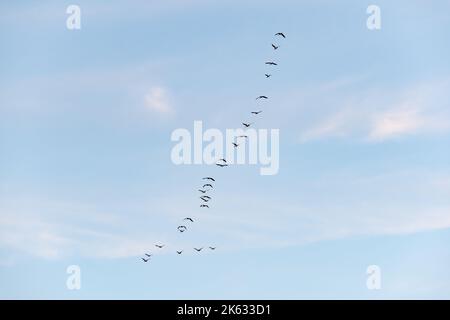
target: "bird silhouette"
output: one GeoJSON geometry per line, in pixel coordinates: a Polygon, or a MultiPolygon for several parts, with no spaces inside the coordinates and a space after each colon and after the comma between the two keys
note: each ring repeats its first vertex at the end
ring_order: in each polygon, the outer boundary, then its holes
{"type": "Polygon", "coordinates": [[[147,252],[145,255],[150,258],[152,255],[151,254],[147,254],[147,252]]]}
{"type": "Polygon", "coordinates": [[[235,137],[237,138],[248,138],[248,136],[246,135],[241,135],[239,136],[235,137]]]}
{"type": "Polygon", "coordinates": [[[225,163],[227,162],[226,159],[222,158],[217,160],[225,163]]]}
{"type": "Polygon", "coordinates": [[[178,253],[176,254],[180,254],[178,255],[182,254],[183,250],[179,251],[175,251],[178,253]]]}
{"type": "Polygon", "coordinates": [[[202,197],[199,198],[205,202],[208,202],[209,200],[210,199],[206,199],[202,197]]]}
{"type": "Polygon", "coordinates": [[[206,180],[210,180],[215,182],[215,179],[211,177],[205,177],[201,179],[206,180]]]}
{"type": "Polygon", "coordinates": [[[251,126],[252,123],[242,123],[242,125],[243,125],[247,128],[251,126]]]}
{"type": "Polygon", "coordinates": [[[147,259],[141,258],[144,262],[147,262],[151,259],[147,259]]]}
{"type": "Polygon", "coordinates": [[[209,196],[203,196],[199,198],[204,198],[209,200],[210,199],[212,198],[209,196]]]}
{"type": "Polygon", "coordinates": [[[195,249],[198,253],[199,252],[204,248],[202,247],[200,248],[194,248],[194,251],[195,249]]]}
{"type": "Polygon", "coordinates": [[[228,166],[228,164],[224,164],[216,163],[216,165],[220,167],[224,167],[228,166]]]}
{"type": "Polygon", "coordinates": [[[264,63],[268,65],[273,65],[277,66],[278,64],[274,62],[270,61],[264,63]]]}
{"type": "Polygon", "coordinates": [[[206,194],[207,190],[203,190],[199,189],[198,191],[204,194],[205,192],[206,194]]]}
{"type": "Polygon", "coordinates": [[[238,147],[240,145],[234,142],[232,142],[232,143],[234,147],[238,147]]]}
{"type": "Polygon", "coordinates": [[[209,206],[205,204],[201,204],[203,205],[200,205],[200,207],[205,208],[209,208],[209,206]]]}
{"type": "Polygon", "coordinates": [[[266,78],[272,77],[271,76],[271,74],[265,74],[266,78]]]}
{"type": "Polygon", "coordinates": [[[283,36],[281,37],[285,38],[287,37],[283,34],[285,33],[279,32],[274,35],[276,36],[283,36]]]}
{"type": "Polygon", "coordinates": [[[263,99],[268,99],[268,97],[264,95],[260,95],[262,96],[258,96],[256,99],[256,100],[263,99]]]}
{"type": "Polygon", "coordinates": [[[217,248],[215,247],[210,247],[212,246],[208,247],[212,250],[215,250],[217,248]]]}
{"type": "Polygon", "coordinates": [[[253,111],[251,112],[252,114],[257,115],[262,112],[262,110],[260,111],[253,111]]]}
{"type": "Polygon", "coordinates": [[[155,245],[157,248],[162,249],[164,246],[165,245],[155,245]]]}
{"type": "Polygon", "coordinates": [[[182,220],[187,220],[193,222],[195,221],[191,218],[189,217],[187,217],[182,220]]]}
{"type": "Polygon", "coordinates": [[[208,187],[212,188],[214,187],[210,184],[205,184],[204,183],[203,188],[208,187]]]}
{"type": "Polygon", "coordinates": [[[177,228],[179,232],[183,232],[187,230],[187,227],[183,225],[179,226],[177,228]]]}
{"type": "Polygon", "coordinates": [[[273,49],[276,50],[280,47],[273,44],[272,45],[273,49]]]}

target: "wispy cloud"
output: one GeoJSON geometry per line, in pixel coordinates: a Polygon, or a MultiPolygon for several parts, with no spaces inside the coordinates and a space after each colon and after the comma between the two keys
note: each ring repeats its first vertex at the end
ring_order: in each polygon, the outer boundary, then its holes
{"type": "MultiPolygon", "coordinates": [[[[320,101],[322,96],[326,96],[329,104],[330,97],[334,98],[331,106],[324,107],[320,116],[314,119],[313,124],[307,125],[300,135],[300,141],[305,142],[313,140],[329,138],[350,138],[372,142],[378,142],[409,135],[445,133],[449,132],[450,127],[449,123],[443,120],[450,118],[450,110],[449,106],[450,94],[447,89],[449,84],[447,79],[430,83],[416,84],[397,90],[385,88],[352,90],[350,92],[340,93],[342,86],[324,86],[315,93],[321,93],[321,96],[316,96],[316,105],[322,106],[326,103],[320,101]]],[[[352,84],[344,83],[344,88],[352,84]]]]}
{"type": "Polygon", "coordinates": [[[170,101],[170,98],[165,88],[158,86],[156,86],[151,88],[144,98],[146,108],[156,113],[169,115],[174,113],[174,110],[170,101]]]}

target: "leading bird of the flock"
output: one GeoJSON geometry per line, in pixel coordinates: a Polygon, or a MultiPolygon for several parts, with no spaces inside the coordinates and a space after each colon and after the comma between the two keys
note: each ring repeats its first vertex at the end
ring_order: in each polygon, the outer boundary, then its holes
{"type": "Polygon", "coordinates": [[[270,65],[272,65],[277,66],[278,64],[272,61],[269,61],[265,62],[265,64],[270,65]]]}
{"type": "Polygon", "coordinates": [[[244,123],[244,122],[241,124],[247,128],[249,127],[254,123],[244,123]]]}
{"type": "Polygon", "coordinates": [[[215,182],[216,180],[214,178],[210,177],[205,177],[201,179],[206,180],[210,180],[215,182]]]}
{"type": "Polygon", "coordinates": [[[268,97],[264,95],[261,95],[257,97],[256,100],[263,99],[268,99],[268,97]]]}
{"type": "Polygon", "coordinates": [[[276,36],[283,36],[281,37],[286,38],[285,34],[283,32],[279,32],[274,35],[276,36]]]}

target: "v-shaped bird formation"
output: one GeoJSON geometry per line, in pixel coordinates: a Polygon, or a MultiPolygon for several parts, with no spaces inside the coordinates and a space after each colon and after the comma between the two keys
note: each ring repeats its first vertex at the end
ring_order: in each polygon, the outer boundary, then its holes
{"type": "MultiPolygon", "coordinates": [[[[200,193],[199,199],[201,200],[200,204],[200,208],[205,209],[210,209],[210,202],[213,198],[209,195],[214,188],[215,178],[207,176],[202,178],[203,183],[202,187],[198,190],[200,193]]],[[[180,233],[184,233],[189,229],[189,225],[196,222],[197,220],[190,217],[186,217],[181,220],[185,223],[177,226],[177,231],[180,233]]],[[[222,158],[217,160],[216,166],[222,168],[229,166],[227,160],[222,158]]],[[[249,138],[245,135],[235,136],[236,140],[231,144],[237,149],[240,145],[237,139],[242,139],[249,138]]],[[[145,257],[141,257],[142,262],[148,262],[153,255],[154,254],[144,253],[145,257]]],[[[254,124],[254,122],[243,121],[241,123],[244,128],[248,128],[254,124]]],[[[278,32],[273,35],[277,38],[286,39],[286,35],[282,32],[278,32]]],[[[278,63],[273,61],[266,61],[265,65],[272,67],[278,66],[278,63]]],[[[267,100],[270,98],[265,95],[258,95],[255,100],[267,100]]],[[[257,116],[263,112],[263,110],[250,111],[250,115],[257,116]]],[[[156,250],[163,250],[166,245],[158,243],[160,244],[155,244],[156,250]]],[[[271,48],[274,50],[278,50],[281,45],[271,43],[271,48]]],[[[175,251],[177,255],[181,255],[184,251],[184,249],[177,248],[175,251]]],[[[205,248],[203,247],[194,247],[193,250],[199,253],[205,248]]],[[[272,78],[272,73],[265,72],[264,75],[266,79],[272,78]]],[[[210,250],[216,250],[217,247],[213,246],[207,246],[206,248],[210,250]]]]}

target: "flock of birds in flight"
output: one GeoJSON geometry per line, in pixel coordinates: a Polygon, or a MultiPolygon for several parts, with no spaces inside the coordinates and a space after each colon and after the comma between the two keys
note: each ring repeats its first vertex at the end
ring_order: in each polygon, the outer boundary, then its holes
{"type": "MultiPolygon", "coordinates": [[[[201,201],[200,208],[210,209],[209,203],[212,199],[212,197],[208,195],[214,188],[213,184],[217,181],[212,177],[208,176],[202,178],[203,182],[201,189],[198,189],[201,195],[199,198],[201,201]]],[[[188,230],[188,224],[194,223],[194,219],[190,217],[186,217],[182,220],[184,224],[180,224],[177,228],[178,232],[183,233],[188,230]]],[[[216,161],[216,166],[221,167],[227,167],[228,165],[227,160],[222,158],[216,161]]],[[[149,253],[145,253],[145,257],[140,258],[144,262],[148,262],[153,255],[154,254],[149,253]]],[[[247,128],[254,124],[253,122],[242,122],[242,125],[247,128]]],[[[265,64],[271,66],[277,66],[278,64],[273,61],[266,61],[265,64]]],[[[279,32],[275,34],[276,37],[287,38],[283,32],[279,32]]],[[[263,99],[266,100],[270,98],[265,95],[261,95],[255,98],[257,100],[263,99]]],[[[162,250],[165,246],[164,244],[155,244],[155,246],[158,250],[162,250]]],[[[261,109],[257,111],[251,111],[251,114],[256,116],[263,112],[261,109]]],[[[197,252],[201,252],[205,247],[193,248],[197,252]]],[[[273,50],[277,50],[279,47],[279,45],[271,44],[273,50]]],[[[240,135],[235,138],[244,139],[249,137],[244,135],[240,135]]],[[[181,255],[185,250],[175,250],[178,255],[181,255]]],[[[240,143],[232,142],[232,143],[235,148],[239,147],[240,143]]],[[[270,73],[265,73],[265,78],[269,78],[273,75],[270,73]]],[[[217,248],[213,246],[208,246],[207,249],[211,250],[215,250],[217,248]]]]}

